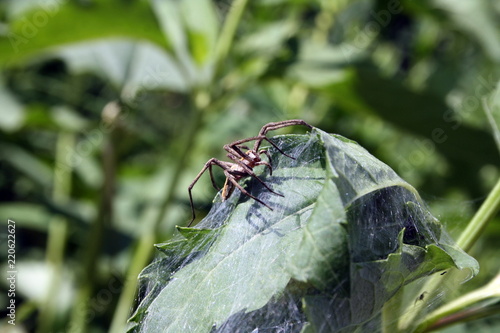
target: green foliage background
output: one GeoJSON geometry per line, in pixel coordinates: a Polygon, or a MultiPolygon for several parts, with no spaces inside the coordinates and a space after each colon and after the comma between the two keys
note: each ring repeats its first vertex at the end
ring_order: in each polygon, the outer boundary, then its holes
{"type": "MultiPolygon", "coordinates": [[[[438,0],[416,1],[310,1],[292,0],[224,1],[188,0],[178,1],[90,0],[10,1],[0,4],[0,217],[16,221],[16,264],[18,268],[16,328],[27,331],[122,332],[134,301],[137,275],[154,255],[152,244],[171,238],[177,225],[185,225],[189,219],[188,185],[209,157],[225,158],[222,145],[236,139],[253,136],[266,122],[300,118],[328,132],[339,133],[360,143],[419,190],[435,215],[446,224],[452,236],[458,236],[500,176],[497,121],[500,117],[500,46],[500,3],[493,1],[438,0]]],[[[498,273],[499,217],[495,218],[471,251],[482,267],[479,276],[463,287],[468,290],[484,284],[498,273]]],[[[195,188],[195,200],[200,218],[208,210],[215,192],[205,177],[195,188]]],[[[498,316],[471,325],[483,327],[498,322],[498,316]]],[[[0,302],[7,303],[7,291],[1,290],[0,302]]],[[[1,229],[3,250],[6,228],[1,229]]],[[[297,127],[280,132],[301,132],[297,127]]]]}

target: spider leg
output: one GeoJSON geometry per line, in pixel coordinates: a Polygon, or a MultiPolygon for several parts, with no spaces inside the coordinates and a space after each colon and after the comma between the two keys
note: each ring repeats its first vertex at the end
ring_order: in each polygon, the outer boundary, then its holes
{"type": "Polygon", "coordinates": [[[244,189],[237,181],[234,176],[230,173],[230,171],[225,170],[224,173],[226,176],[228,181],[230,182],[236,187],[245,195],[251,198],[265,206],[271,210],[273,210],[270,206],[244,189]]]}
{"type": "MultiPolygon", "coordinates": [[[[285,127],[296,125],[303,125],[312,129],[313,127],[304,121],[300,119],[294,119],[290,120],[284,120],[286,121],[268,123],[262,127],[259,133],[259,136],[261,136],[265,137],[268,132],[274,130],[285,127]]],[[[254,146],[254,150],[257,150],[260,146],[262,140],[259,140],[255,142],[254,146]]],[[[265,139],[272,144],[267,138],[265,139]]],[[[287,156],[289,155],[284,154],[287,156]]]]}
{"type": "Polygon", "coordinates": [[[260,150],[258,153],[259,155],[264,154],[267,156],[269,161],[271,161],[271,157],[269,152],[267,150],[263,149],[264,150],[260,150]]]}
{"type": "Polygon", "coordinates": [[[192,215],[192,219],[188,225],[188,227],[191,225],[195,218],[195,212],[193,200],[192,195],[192,190],[194,186],[208,168],[211,176],[212,184],[217,190],[217,187],[213,178],[212,169],[212,165],[216,165],[222,168],[226,172],[234,164],[232,163],[220,161],[214,158],[212,158],[206,162],[204,166],[188,187],[188,190],[192,215]]]}
{"type": "Polygon", "coordinates": [[[269,143],[282,154],[292,159],[294,159],[296,158],[287,154],[283,151],[272,141],[266,137],[264,136],[259,142],[259,147],[262,140],[264,140],[268,142],[269,143]]]}
{"type": "Polygon", "coordinates": [[[283,195],[274,191],[262,180],[254,173],[253,169],[248,166],[244,163],[236,156],[230,153],[226,155],[237,163],[237,164],[243,168],[245,173],[251,176],[261,183],[267,190],[276,195],[283,197],[283,195]]]}
{"type": "Polygon", "coordinates": [[[273,176],[272,175],[272,171],[273,171],[271,164],[266,161],[262,161],[255,163],[255,166],[258,166],[263,165],[267,167],[269,171],[269,175],[273,176]]]}
{"type": "Polygon", "coordinates": [[[214,176],[212,170],[212,168],[213,164],[210,164],[208,168],[209,170],[210,177],[213,187],[218,191],[222,190],[220,189],[222,188],[219,188],[215,181],[214,176]]]}
{"type": "Polygon", "coordinates": [[[268,162],[262,161],[257,163],[257,165],[265,165],[268,167],[270,175],[272,175],[272,173],[273,169],[271,164],[272,162],[270,154],[267,150],[263,149],[258,152],[259,155],[264,154],[267,156],[268,160],[268,162]]]}
{"type": "Polygon", "coordinates": [[[245,139],[243,140],[239,140],[234,142],[230,144],[226,144],[223,148],[230,154],[234,156],[230,158],[234,160],[240,160],[236,156],[238,156],[250,162],[253,160],[245,153],[241,150],[241,148],[245,149],[246,147],[247,146],[242,146],[239,144],[250,141],[252,140],[245,139]],[[232,158],[236,157],[236,159],[232,158]]]}
{"type": "Polygon", "coordinates": [[[287,154],[276,145],[275,143],[265,136],[260,135],[260,136],[253,137],[242,140],[240,140],[228,145],[225,145],[224,148],[226,151],[234,153],[235,155],[239,155],[243,158],[247,160],[251,161],[247,154],[246,154],[240,150],[239,150],[237,146],[232,146],[235,144],[239,145],[240,143],[250,141],[255,141],[254,151],[258,150],[260,146],[262,141],[266,141],[270,144],[282,154],[290,158],[295,159],[295,158],[287,154]]]}
{"type": "Polygon", "coordinates": [[[259,136],[264,136],[270,131],[285,127],[296,125],[303,125],[312,129],[313,127],[304,121],[300,119],[293,119],[289,120],[284,120],[286,121],[268,123],[262,127],[259,133],[259,136]]]}
{"type": "Polygon", "coordinates": [[[268,142],[282,154],[290,158],[295,159],[295,158],[287,154],[283,151],[273,142],[265,136],[261,135],[253,137],[236,141],[230,144],[224,145],[224,149],[230,153],[234,155],[240,156],[244,159],[252,163],[252,159],[245,153],[239,148],[240,144],[251,141],[255,141],[254,152],[258,150],[262,141],[264,140],[268,142]]]}
{"type": "Polygon", "coordinates": [[[254,165],[258,166],[261,165],[265,165],[269,170],[269,174],[272,175],[272,167],[268,162],[264,161],[259,161],[261,162],[258,162],[254,165]]]}
{"type": "MultiPolygon", "coordinates": [[[[228,152],[234,155],[239,156],[247,161],[252,162],[252,158],[247,154],[241,150],[241,148],[250,150],[241,144],[246,143],[252,141],[256,141],[253,151],[257,155],[257,151],[260,146],[262,140],[265,140],[269,142],[268,138],[262,135],[258,135],[260,136],[256,136],[248,138],[235,141],[229,144],[224,145],[224,149],[228,152]]],[[[273,142],[270,142],[277,150],[284,154],[284,152],[277,147],[273,142]]]]}

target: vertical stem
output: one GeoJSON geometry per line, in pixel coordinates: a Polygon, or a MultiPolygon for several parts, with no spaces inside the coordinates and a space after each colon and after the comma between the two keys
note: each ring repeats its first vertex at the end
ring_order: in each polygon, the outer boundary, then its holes
{"type": "MultiPolygon", "coordinates": [[[[83,267],[80,277],[80,284],[72,314],[69,331],[74,333],[85,332],[88,324],[97,314],[97,309],[90,309],[92,295],[97,276],[97,262],[101,251],[106,225],[110,225],[112,218],[112,206],[116,169],[113,133],[112,130],[107,137],[103,134],[104,138],[102,157],[104,176],[104,182],[102,188],[98,216],[92,225],[89,233],[85,251],[83,267]]],[[[102,121],[108,121],[106,118],[102,121]]]]}
{"type": "MultiPolygon", "coordinates": [[[[46,257],[46,263],[51,274],[50,283],[39,313],[38,319],[37,332],[42,333],[52,331],[56,315],[59,288],[63,275],[63,266],[65,247],[68,229],[67,220],[60,216],[56,216],[49,221],[46,257]]],[[[65,152],[73,150],[75,139],[74,134],[65,132],[61,132],[58,136],[56,148],[53,187],[53,199],[56,204],[64,204],[69,200],[71,188],[71,170],[70,166],[64,164],[64,158],[65,152]]]]}

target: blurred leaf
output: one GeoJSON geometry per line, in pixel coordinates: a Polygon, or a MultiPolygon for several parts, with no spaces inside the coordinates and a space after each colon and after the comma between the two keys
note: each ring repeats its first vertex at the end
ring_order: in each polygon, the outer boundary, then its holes
{"type": "Polygon", "coordinates": [[[152,8],[154,12],[165,37],[167,38],[177,57],[190,56],[187,54],[188,46],[187,37],[183,27],[182,16],[178,3],[171,0],[162,1],[158,0],[152,0],[152,8]]]}
{"type": "Polygon", "coordinates": [[[11,1],[7,0],[2,4],[5,8],[6,16],[10,19],[21,16],[21,15],[34,9],[43,9],[47,10],[57,4],[56,1],[52,2],[49,0],[33,0],[15,1],[11,1]]]}
{"type": "Polygon", "coordinates": [[[183,73],[188,81],[193,85],[201,84],[209,82],[213,74],[213,57],[217,32],[218,28],[214,10],[210,1],[205,0],[201,1],[193,1],[193,0],[178,2],[171,0],[153,0],[152,6],[162,29],[166,37],[171,43],[174,53],[183,73]],[[200,6],[205,11],[200,11],[200,6]]]}
{"type": "Polygon", "coordinates": [[[213,60],[219,28],[218,18],[212,1],[208,0],[188,0],[180,2],[187,30],[189,31],[191,53],[197,64],[204,65],[213,60]]]}
{"type": "Polygon", "coordinates": [[[447,158],[452,169],[448,176],[454,177],[454,181],[465,186],[473,191],[478,191],[477,184],[477,171],[486,164],[499,165],[500,159],[493,141],[487,132],[469,126],[459,119],[452,117],[453,113],[448,106],[444,98],[429,91],[413,92],[398,80],[381,77],[374,69],[361,67],[357,71],[357,78],[355,82],[355,91],[368,107],[387,121],[409,132],[423,136],[427,140],[422,140],[422,146],[420,150],[424,155],[437,151],[447,158]]]}
{"type": "Polygon", "coordinates": [[[14,167],[40,185],[46,188],[51,188],[52,184],[52,170],[35,155],[30,152],[28,152],[16,145],[6,144],[0,144],[0,158],[6,161],[14,167]]]}
{"type": "Polygon", "coordinates": [[[75,111],[75,110],[65,106],[57,106],[51,109],[51,113],[52,117],[57,124],[63,129],[73,132],[83,131],[86,128],[88,128],[89,122],[75,111]]]}
{"type": "Polygon", "coordinates": [[[37,7],[28,12],[23,12],[22,16],[13,18],[9,23],[10,31],[4,36],[0,36],[0,49],[4,50],[0,55],[0,63],[11,62],[19,62],[27,57],[45,50],[51,47],[97,38],[114,37],[121,37],[148,40],[158,45],[165,46],[165,41],[159,30],[155,19],[151,12],[150,7],[147,1],[136,1],[126,2],[119,0],[102,2],[94,2],[86,7],[79,3],[66,1],[54,3],[50,5],[37,7]],[[119,6],[119,14],[116,13],[119,6]]]}
{"type": "Polygon", "coordinates": [[[473,39],[478,41],[489,57],[498,64],[500,61],[500,32],[498,24],[498,20],[491,8],[492,4],[488,1],[446,0],[432,0],[433,5],[440,9],[444,10],[454,24],[465,32],[473,36],[473,39]]]}
{"type": "Polygon", "coordinates": [[[185,91],[188,85],[181,69],[171,56],[154,44],[129,40],[121,40],[108,39],[75,44],[61,48],[54,52],[56,56],[60,56],[65,60],[73,72],[80,73],[87,71],[98,73],[116,86],[122,88],[122,96],[131,99],[141,90],[158,90],[185,91]]]}
{"type": "Polygon", "coordinates": [[[53,215],[44,207],[42,205],[22,202],[11,202],[0,204],[0,215],[15,220],[18,226],[24,228],[41,231],[46,231],[48,227],[48,222],[53,215]]]}
{"type": "Polygon", "coordinates": [[[309,41],[304,41],[299,57],[299,62],[291,68],[290,73],[292,77],[301,81],[312,87],[322,87],[345,81],[349,76],[350,72],[353,71],[349,67],[364,57],[366,50],[351,45],[343,44],[335,46],[327,45],[327,46],[309,41]]]}
{"type": "MultiPolygon", "coordinates": [[[[46,296],[46,291],[48,290],[49,282],[52,277],[51,275],[56,273],[54,267],[43,262],[32,260],[18,260],[16,262],[16,268],[17,272],[16,279],[16,293],[37,302],[42,302],[46,296]],[[30,274],[26,274],[29,270],[30,274]]],[[[60,304],[59,311],[63,312],[70,307],[74,292],[72,284],[72,272],[68,269],[63,271],[63,276],[60,281],[59,292],[55,296],[60,304]]],[[[7,266],[2,267],[3,271],[8,271],[7,266]]]]}
{"type": "Polygon", "coordinates": [[[282,47],[282,43],[297,29],[292,23],[285,21],[281,21],[279,22],[270,24],[262,27],[257,31],[255,31],[241,39],[238,44],[238,51],[247,54],[252,54],[254,53],[259,56],[271,54],[278,52],[282,47]]]}
{"type": "Polygon", "coordinates": [[[23,123],[25,116],[24,108],[22,104],[14,97],[12,93],[6,90],[1,79],[0,80],[0,101],[2,101],[2,106],[0,109],[0,129],[7,132],[11,132],[17,130],[23,123]]]}

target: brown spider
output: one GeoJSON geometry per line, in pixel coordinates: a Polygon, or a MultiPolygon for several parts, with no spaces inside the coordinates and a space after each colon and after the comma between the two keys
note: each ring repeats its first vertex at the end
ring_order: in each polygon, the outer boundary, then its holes
{"type": "Polygon", "coordinates": [[[312,126],[299,119],[280,121],[264,125],[257,136],[236,141],[230,144],[224,145],[224,149],[228,152],[227,156],[236,163],[223,161],[213,158],[207,161],[204,166],[188,188],[189,195],[192,213],[192,219],[188,226],[190,226],[195,218],[195,211],[191,192],[193,187],[208,168],[213,187],[220,191],[220,189],[215,182],[212,171],[212,166],[216,165],[223,169],[226,180],[221,192],[222,201],[228,199],[236,187],[245,195],[251,198],[272,210],[270,206],[245,190],[238,182],[243,177],[251,176],[261,183],[264,187],[272,193],[282,197],[284,196],[274,191],[254,173],[253,168],[260,165],[265,165],[269,170],[271,176],[272,170],[270,155],[267,150],[259,150],[261,144],[264,140],[268,142],[282,154],[295,160],[295,158],[286,154],[265,136],[270,131],[289,126],[298,125],[303,125],[312,128],[312,126]],[[253,149],[250,149],[242,144],[251,141],[255,141],[253,149]],[[269,162],[260,159],[260,155],[265,154],[268,158],[269,162]],[[245,153],[242,149],[246,150],[245,153]]]}

